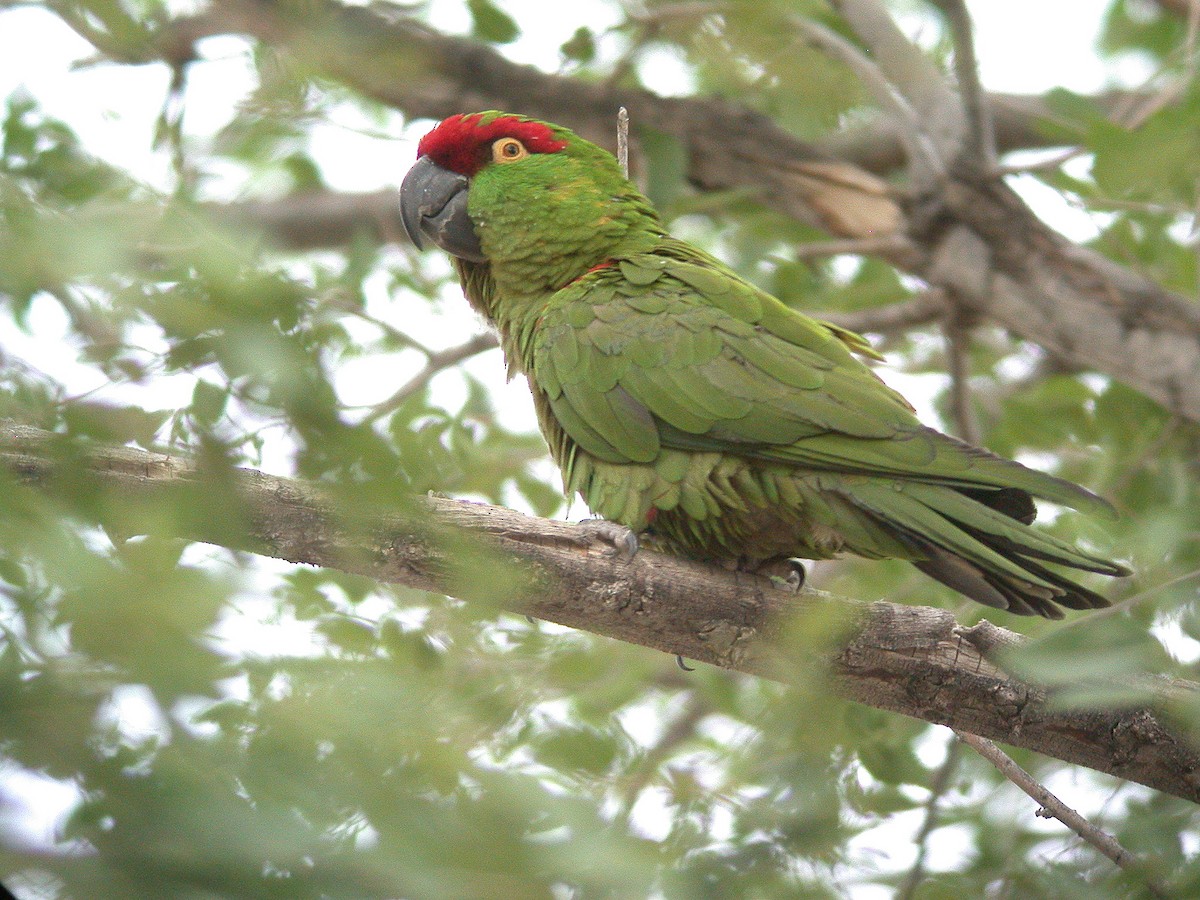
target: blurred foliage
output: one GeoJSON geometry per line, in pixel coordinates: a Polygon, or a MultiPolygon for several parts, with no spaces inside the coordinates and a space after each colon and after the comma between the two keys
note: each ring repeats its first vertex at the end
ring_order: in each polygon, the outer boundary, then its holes
{"type": "MultiPolygon", "coordinates": [[[[22,897],[704,897],[887,896],[903,883],[948,744],[943,730],[832,699],[803,655],[793,689],[705,668],[686,674],[664,655],[421,593],[175,539],[196,521],[239,529],[227,474],[237,464],[324,481],[346,504],[403,504],[429,489],[560,515],[566,508],[524,401],[504,392],[497,353],[422,381],[389,400],[432,356],[476,333],[443,260],[361,237],[337,251],[290,253],[215,212],[224,201],[287,196],[339,182],[358,162],[322,150],[322,128],[395,136],[404,124],[395,113],[319,77],[279,48],[228,41],[192,71],[236,55],[242,96],[207,133],[186,127],[209,82],[148,66],[167,88],[146,151],[167,164],[162,178],[92,151],[80,125],[27,89],[12,93],[0,113],[0,415],[54,431],[66,464],[92,439],[197,456],[208,480],[167,508],[98,493],[82,476],[37,494],[0,475],[0,878],[22,897]],[[74,796],[51,836],[30,830],[49,778],[74,796]]],[[[1200,517],[1198,432],[1119,383],[1065,369],[1037,348],[985,327],[972,339],[972,396],[988,445],[1109,495],[1126,515],[1110,530],[1061,514],[1046,525],[1065,539],[1118,549],[1138,573],[1111,591],[1130,605],[1110,618],[1049,623],[999,618],[1035,637],[1011,664],[1068,689],[1063,702],[1123,702],[1147,672],[1196,678],[1200,517]]],[[[1112,0],[1098,52],[1113,63],[1135,56],[1155,72],[1150,92],[1179,84],[1132,127],[1108,121],[1090,98],[1055,92],[1066,134],[1084,137],[1084,164],[1035,173],[1097,223],[1091,246],[1177,290],[1195,294],[1200,101],[1185,23],[1154,3],[1112,0]]],[[[824,2],[612,4],[610,28],[582,18],[538,62],[580,78],[655,89],[667,60],[695,92],[725,96],[764,112],[808,140],[871,116],[856,80],[794,39],[789,18],[811,14],[840,29],[824,2]]],[[[1126,897],[1139,888],[1031,806],[982,761],[961,753],[947,777],[917,897],[1126,897]]],[[[642,178],[680,234],[714,250],[748,277],[806,311],[859,312],[906,300],[916,286],[878,260],[810,260],[794,248],[821,235],[737,195],[698,195],[687,182],[684,152],[669,136],[641,132],[642,178]]],[[[1200,829],[1191,805],[1021,752],[1015,758],[1144,858],[1185,896],[1200,891],[1200,829]]],[[[815,566],[812,583],[857,598],[948,604],[969,624],[984,613],[900,564],[839,561],[815,566]]],[[[45,7],[108,52],[139,60],[175,5],[86,1],[45,7]]],[[[892,371],[950,427],[945,341],[935,326],[879,337],[892,371]]],[[[389,14],[421,18],[456,7],[464,34],[514,54],[540,23],[501,0],[394,6],[389,14]]],[[[923,4],[896,3],[939,58],[949,48],[940,19],[923,4]]],[[[1197,731],[1200,708],[1178,708],[1180,726],[1197,731]]],[[[820,640],[820,622],[798,628],[797,644],[820,640]]]]}

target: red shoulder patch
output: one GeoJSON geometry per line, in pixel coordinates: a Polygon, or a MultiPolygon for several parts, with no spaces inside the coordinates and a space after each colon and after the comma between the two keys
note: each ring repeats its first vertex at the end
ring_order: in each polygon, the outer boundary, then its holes
{"type": "Polygon", "coordinates": [[[512,137],[521,141],[530,153],[551,153],[560,151],[567,146],[567,142],[555,138],[550,128],[542,122],[528,121],[513,115],[500,115],[485,122],[483,112],[467,115],[455,115],[444,120],[419,141],[418,156],[429,156],[442,167],[469,177],[479,171],[491,158],[491,144],[501,137],[512,137]]]}

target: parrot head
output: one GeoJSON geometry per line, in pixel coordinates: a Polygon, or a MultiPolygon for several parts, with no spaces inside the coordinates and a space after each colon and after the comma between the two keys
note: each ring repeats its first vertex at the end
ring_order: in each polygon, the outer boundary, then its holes
{"type": "Polygon", "coordinates": [[[523,284],[528,291],[556,289],[635,239],[664,233],[655,211],[623,174],[613,155],[560,126],[512,114],[490,111],[446,118],[420,140],[417,161],[402,182],[400,197],[401,220],[411,240],[420,248],[428,240],[465,264],[488,264],[497,280],[523,284]]]}

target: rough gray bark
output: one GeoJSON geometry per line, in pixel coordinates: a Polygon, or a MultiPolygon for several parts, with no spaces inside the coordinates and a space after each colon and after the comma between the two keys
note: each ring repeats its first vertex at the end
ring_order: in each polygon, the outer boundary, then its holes
{"type": "MultiPolygon", "coordinates": [[[[1057,709],[1047,689],[1011,677],[994,660],[994,652],[1020,642],[1020,636],[985,622],[964,630],[947,611],[882,602],[869,604],[804,592],[797,595],[777,590],[766,580],[642,550],[629,559],[587,527],[529,517],[504,508],[440,498],[419,498],[410,509],[344,513],[326,491],[313,484],[237,468],[221,477],[242,507],[219,520],[198,518],[183,526],[182,536],[316,566],[337,568],[388,582],[447,593],[734,670],[784,681],[823,667],[832,690],[862,703],[1030,749],[1200,803],[1200,753],[1174,732],[1155,709],[1057,709]],[[813,618],[842,636],[832,646],[817,651],[791,640],[795,622],[813,618]],[[498,596],[495,579],[464,577],[462,558],[478,560],[480,552],[498,570],[513,571],[498,596]]],[[[53,492],[59,479],[90,481],[107,501],[96,506],[123,510],[122,529],[130,529],[138,508],[155,508],[206,484],[204,472],[186,460],[126,447],[80,446],[39,430],[9,423],[0,425],[0,464],[35,489],[53,492]]],[[[1165,706],[1193,696],[1198,685],[1164,679],[1147,681],[1146,692],[1165,706]]]]}

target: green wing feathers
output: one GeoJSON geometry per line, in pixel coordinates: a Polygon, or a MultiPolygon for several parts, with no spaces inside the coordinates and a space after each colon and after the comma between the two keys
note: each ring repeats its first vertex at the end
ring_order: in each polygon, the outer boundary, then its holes
{"type": "Polygon", "coordinates": [[[618,475],[574,471],[577,459],[561,459],[567,482],[582,491],[592,508],[603,508],[588,491],[604,492],[608,509],[614,491],[641,492],[619,504],[632,528],[650,521],[687,551],[743,558],[754,556],[754,546],[737,546],[738,535],[751,535],[757,521],[795,526],[795,549],[782,555],[826,555],[827,546],[869,556],[903,556],[935,578],[983,603],[1019,613],[1061,617],[1059,606],[1086,608],[1108,605],[1102,597],[1066,579],[1045,564],[1117,576],[1124,568],[1027,526],[1034,514],[1031,495],[1105,517],[1113,514],[1109,504],[1079,486],[992,455],[921,425],[908,404],[856,357],[875,355],[860,336],[794,312],[699,250],[666,238],[653,252],[634,254],[588,273],[551,297],[532,336],[526,368],[557,426],[598,465],[625,467],[618,475]],[[783,494],[793,498],[792,509],[771,511],[783,494]],[[680,467],[678,451],[699,455],[680,467]]]}

